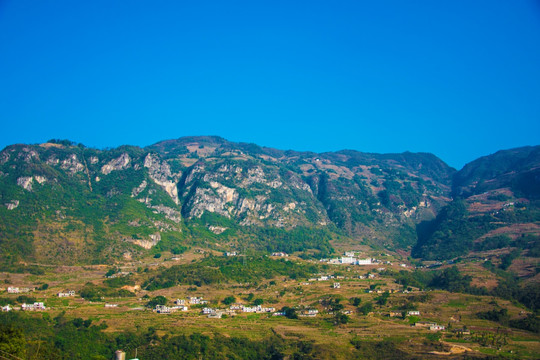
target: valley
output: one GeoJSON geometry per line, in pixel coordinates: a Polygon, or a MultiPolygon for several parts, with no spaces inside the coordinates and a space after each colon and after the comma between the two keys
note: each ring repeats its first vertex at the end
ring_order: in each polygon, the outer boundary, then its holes
{"type": "Polygon", "coordinates": [[[540,274],[538,263],[540,256],[540,147],[505,150],[472,162],[458,172],[433,155],[424,153],[374,154],[348,150],[324,154],[279,150],[212,137],[189,137],[164,141],[145,148],[129,146],[100,150],[59,139],[36,145],[12,145],[0,152],[0,253],[0,349],[27,359],[85,358],[110,359],[118,349],[142,359],[182,358],[192,359],[415,359],[493,358],[534,359],[540,348],[540,274]]]}

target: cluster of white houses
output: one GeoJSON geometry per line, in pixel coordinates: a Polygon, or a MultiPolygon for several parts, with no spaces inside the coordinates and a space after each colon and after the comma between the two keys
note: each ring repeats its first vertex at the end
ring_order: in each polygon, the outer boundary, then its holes
{"type": "Polygon", "coordinates": [[[11,286],[7,288],[7,292],[11,294],[27,293],[35,290],[35,288],[25,288],[13,287],[11,286]]]}
{"type": "Polygon", "coordinates": [[[441,325],[431,322],[417,322],[413,325],[416,327],[420,327],[429,328],[430,331],[440,331],[445,330],[445,326],[441,325]]]}
{"type": "MultiPolygon", "coordinates": [[[[349,279],[350,277],[341,276],[327,275],[319,275],[319,277],[315,278],[310,278],[309,277],[308,282],[302,282],[301,285],[309,285],[310,282],[325,281],[333,280],[335,279],[340,280],[349,279]]],[[[352,278],[365,279],[373,279],[377,276],[373,273],[369,273],[365,275],[360,275],[352,277],[352,278]]]]}
{"type": "Polygon", "coordinates": [[[0,307],[0,311],[4,312],[8,312],[13,310],[32,311],[42,311],[47,309],[44,303],[42,302],[35,302],[32,304],[28,304],[24,303],[19,307],[13,307],[9,304],[0,307]]]}
{"type": "Polygon", "coordinates": [[[345,252],[341,258],[325,259],[321,259],[320,262],[325,262],[331,264],[336,264],[357,265],[371,265],[379,263],[379,261],[375,259],[371,258],[359,259],[356,256],[355,252],[345,252]]]}
{"type": "Polygon", "coordinates": [[[73,290],[65,290],[56,294],[58,295],[56,296],[61,297],[74,297],[75,295],[75,291],[73,290]]]}
{"type": "Polygon", "coordinates": [[[186,299],[178,299],[174,301],[175,306],[156,305],[155,312],[162,314],[167,314],[178,311],[188,311],[189,309],[188,304],[193,305],[207,304],[209,302],[201,297],[189,297],[186,299]]]}
{"type": "MultiPolygon", "coordinates": [[[[255,313],[259,314],[264,313],[272,314],[274,316],[284,316],[285,314],[281,312],[277,312],[274,307],[265,307],[261,305],[248,306],[241,304],[233,304],[227,309],[220,309],[208,307],[203,307],[200,313],[207,316],[210,318],[222,318],[223,315],[234,315],[240,313],[255,313]]],[[[160,305],[156,305],[153,311],[160,314],[168,314],[180,311],[189,311],[187,304],[206,304],[208,301],[194,297],[187,300],[183,299],[177,299],[174,306],[160,305]]],[[[318,315],[318,309],[304,309],[299,312],[299,316],[306,317],[313,317],[318,315]]]]}

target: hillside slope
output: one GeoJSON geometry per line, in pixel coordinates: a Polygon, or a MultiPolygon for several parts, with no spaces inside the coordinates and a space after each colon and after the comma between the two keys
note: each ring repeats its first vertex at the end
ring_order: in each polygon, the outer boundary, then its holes
{"type": "Polygon", "coordinates": [[[500,151],[492,155],[480,158],[468,164],[454,175],[453,186],[454,200],[440,212],[435,220],[421,224],[419,228],[419,240],[412,252],[413,256],[429,259],[449,259],[459,256],[475,256],[485,259],[489,259],[506,269],[521,255],[520,259],[514,266],[517,273],[527,275],[535,275],[537,259],[540,255],[540,146],[500,151]]]}

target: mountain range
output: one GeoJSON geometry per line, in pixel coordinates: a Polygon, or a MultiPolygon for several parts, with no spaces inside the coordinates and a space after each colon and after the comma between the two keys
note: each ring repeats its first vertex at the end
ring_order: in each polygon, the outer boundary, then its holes
{"type": "Polygon", "coordinates": [[[362,246],[401,252],[423,259],[446,259],[504,249],[508,254],[517,249],[525,256],[537,257],[540,228],[540,146],[504,150],[476,160],[457,171],[430,153],[374,154],[350,150],[322,153],[286,151],[244,143],[234,143],[219,137],[201,136],[162,141],[148,147],[124,146],[112,149],[94,149],[65,140],[51,140],[42,144],[19,144],[8,146],[0,152],[0,259],[5,264],[23,261],[33,263],[103,263],[166,251],[179,253],[192,245],[220,250],[244,250],[300,252],[306,256],[325,257],[341,246],[355,247],[362,246]]]}

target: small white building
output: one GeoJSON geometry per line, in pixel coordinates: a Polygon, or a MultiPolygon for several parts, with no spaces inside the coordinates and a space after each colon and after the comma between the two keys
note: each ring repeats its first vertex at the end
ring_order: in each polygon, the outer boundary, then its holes
{"type": "Polygon", "coordinates": [[[202,309],[202,313],[206,315],[210,314],[214,314],[216,311],[215,309],[206,307],[202,309]]]}
{"type": "Polygon", "coordinates": [[[154,311],[160,314],[167,314],[171,313],[171,309],[168,306],[164,305],[156,305],[156,307],[154,311]]]}
{"type": "Polygon", "coordinates": [[[20,293],[20,289],[17,287],[10,287],[12,286],[8,287],[7,292],[10,293],[15,294],[20,293]]]}
{"type": "Polygon", "coordinates": [[[407,312],[407,316],[418,316],[420,315],[420,311],[414,310],[409,311],[407,312]]]}
{"type": "Polygon", "coordinates": [[[257,310],[257,306],[253,307],[243,306],[242,308],[242,312],[247,313],[255,313],[257,310]]]}
{"type": "Polygon", "coordinates": [[[186,300],[184,299],[176,299],[174,302],[175,305],[184,305],[186,304],[186,300]]]}
{"type": "Polygon", "coordinates": [[[429,330],[434,331],[440,331],[445,330],[445,326],[437,324],[432,324],[431,326],[430,324],[429,330]]]}
{"type": "Polygon", "coordinates": [[[60,297],[71,297],[75,296],[75,291],[73,290],[67,290],[69,291],[65,291],[57,293],[57,296],[60,297]]]}
{"type": "Polygon", "coordinates": [[[368,259],[358,259],[356,262],[357,265],[371,265],[372,263],[372,259],[370,258],[366,258],[368,259]]]}
{"type": "Polygon", "coordinates": [[[28,304],[24,303],[21,305],[21,309],[24,311],[31,311],[46,310],[46,308],[43,302],[35,302],[32,304],[28,304]]]}
{"type": "Polygon", "coordinates": [[[343,264],[353,264],[357,261],[356,258],[352,257],[341,257],[340,261],[342,265],[343,264]]]}
{"type": "Polygon", "coordinates": [[[8,304],[5,306],[0,307],[0,311],[3,312],[8,312],[12,310],[13,308],[8,304]]]}
{"type": "Polygon", "coordinates": [[[316,317],[318,313],[318,310],[316,309],[309,309],[302,311],[299,315],[299,316],[304,317],[316,317]]]}
{"type": "Polygon", "coordinates": [[[289,255],[283,252],[275,252],[271,254],[273,255],[271,256],[284,257],[288,257],[289,255]]]}
{"type": "Polygon", "coordinates": [[[340,287],[340,283],[336,282],[334,283],[333,284],[333,288],[335,289],[339,289],[340,287]]]}
{"type": "Polygon", "coordinates": [[[194,305],[199,304],[205,304],[208,302],[204,300],[203,301],[203,297],[189,297],[188,299],[190,304],[194,305]]]}
{"type": "Polygon", "coordinates": [[[106,308],[114,308],[118,307],[118,304],[111,304],[107,303],[103,306],[106,308]]]}
{"type": "Polygon", "coordinates": [[[274,312],[275,310],[275,308],[271,307],[262,307],[261,305],[257,305],[257,306],[250,307],[242,306],[241,311],[247,313],[265,313],[274,312]]]}

